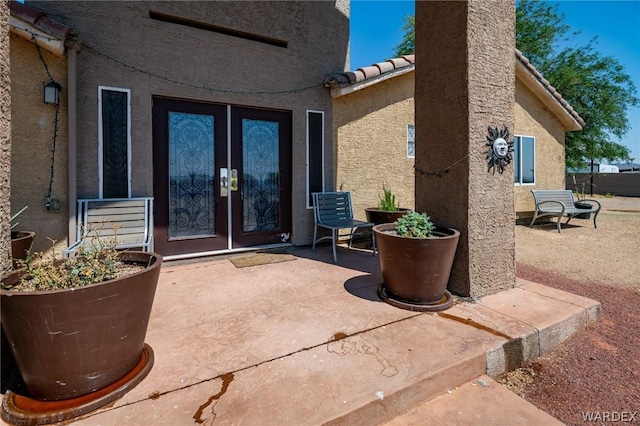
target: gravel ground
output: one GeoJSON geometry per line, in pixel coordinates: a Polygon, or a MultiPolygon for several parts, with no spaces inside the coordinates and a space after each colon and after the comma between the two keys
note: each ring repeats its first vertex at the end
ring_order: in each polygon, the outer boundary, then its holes
{"type": "Polygon", "coordinates": [[[519,277],[593,299],[602,302],[603,312],[601,320],[562,344],[555,350],[525,367],[502,376],[500,382],[535,405],[568,425],[603,424],[640,424],[640,271],[640,198],[598,198],[604,205],[598,217],[598,229],[593,229],[593,221],[575,219],[558,234],[555,224],[531,227],[516,225],[516,272],[519,277]]]}

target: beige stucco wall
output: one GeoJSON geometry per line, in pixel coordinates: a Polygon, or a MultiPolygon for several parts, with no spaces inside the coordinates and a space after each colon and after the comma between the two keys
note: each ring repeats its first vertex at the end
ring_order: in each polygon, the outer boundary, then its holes
{"type": "Polygon", "coordinates": [[[131,89],[132,157],[132,196],[153,196],[152,96],[163,96],[216,103],[288,110],[292,111],[293,146],[292,165],[292,210],[293,226],[291,239],[294,244],[311,244],[313,228],[312,211],[306,208],[306,110],[325,111],[326,173],[328,186],[333,186],[331,100],[322,83],[326,74],[344,71],[348,56],[349,12],[348,1],[300,2],[223,1],[217,2],[31,2],[34,6],[49,12],[77,31],[82,38],[83,48],[78,55],[78,173],[77,186],[79,198],[98,197],[97,89],[99,85],[131,89]],[[287,49],[206,30],[149,19],[150,10],[191,20],[288,41],[287,49]],[[187,82],[196,88],[175,82],[187,82]]]}
{"type": "Polygon", "coordinates": [[[413,172],[414,158],[407,158],[407,124],[414,124],[414,102],[413,98],[414,76],[411,72],[359,91],[334,99],[334,113],[335,137],[338,142],[336,162],[336,189],[352,192],[355,218],[365,220],[365,207],[377,207],[383,184],[394,193],[401,207],[414,209],[415,197],[413,172]]]}
{"type": "Polygon", "coordinates": [[[515,185],[515,208],[518,217],[524,217],[531,216],[535,207],[531,193],[531,189],[565,189],[565,128],[555,115],[550,113],[540,100],[518,80],[516,80],[515,131],[515,135],[530,136],[535,137],[535,185],[515,185]]]}
{"type": "MultiPolygon", "coordinates": [[[[414,122],[414,71],[334,99],[334,120],[337,150],[336,180],[338,189],[351,191],[354,204],[354,214],[364,220],[364,208],[377,205],[383,182],[395,193],[402,207],[415,208],[414,159],[406,156],[406,125],[414,122]]],[[[520,80],[516,78],[515,101],[515,135],[535,136],[536,144],[536,185],[515,185],[515,211],[517,216],[529,216],[534,208],[531,189],[556,189],[564,187],[564,142],[565,134],[564,126],[520,80]]]]}
{"type": "Polygon", "coordinates": [[[10,234],[9,230],[10,208],[10,166],[11,144],[11,93],[10,68],[9,29],[9,11],[8,2],[4,1],[0,5],[0,272],[11,268],[10,251],[10,234]]]}
{"type": "Polygon", "coordinates": [[[55,114],[55,106],[44,104],[43,99],[43,85],[50,81],[34,43],[12,34],[10,39],[11,57],[12,101],[11,107],[12,119],[11,192],[11,209],[14,214],[24,206],[29,206],[18,218],[19,224],[16,230],[37,231],[33,247],[35,251],[43,251],[52,248],[49,238],[57,241],[58,250],[67,246],[68,184],[67,176],[68,162],[68,137],[67,100],[65,88],[67,79],[67,70],[66,59],[53,55],[44,48],[40,48],[44,60],[53,78],[62,86],[56,143],[52,196],[60,201],[60,212],[48,211],[45,206],[45,199],[50,183],[55,114]]]}

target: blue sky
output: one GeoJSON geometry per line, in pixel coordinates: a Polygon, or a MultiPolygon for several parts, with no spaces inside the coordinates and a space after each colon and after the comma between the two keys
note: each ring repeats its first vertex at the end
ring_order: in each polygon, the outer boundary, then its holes
{"type": "MultiPolygon", "coordinates": [[[[552,4],[558,4],[560,12],[565,14],[564,22],[574,30],[580,30],[581,34],[574,39],[575,45],[584,45],[595,36],[599,37],[595,47],[601,54],[615,58],[624,66],[627,74],[631,76],[640,97],[640,0],[615,1],[611,0],[599,1],[572,0],[548,1],[552,4]]],[[[355,69],[393,57],[393,52],[402,39],[403,33],[404,16],[415,14],[414,1],[398,0],[351,0],[351,68],[355,69]]],[[[613,140],[629,147],[636,163],[640,163],[640,107],[629,111],[628,117],[631,129],[622,140],[613,140]]]]}

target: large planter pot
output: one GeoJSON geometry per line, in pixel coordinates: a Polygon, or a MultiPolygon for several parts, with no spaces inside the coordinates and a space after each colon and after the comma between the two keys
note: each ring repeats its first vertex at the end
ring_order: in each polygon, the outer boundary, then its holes
{"type": "Polygon", "coordinates": [[[401,208],[397,211],[393,212],[382,210],[378,208],[366,208],[365,210],[367,221],[375,224],[376,225],[388,223],[392,223],[411,210],[406,208],[401,208]]]}
{"type": "MultiPolygon", "coordinates": [[[[104,282],[72,289],[30,292],[20,292],[0,289],[2,325],[30,397],[47,401],[64,400],[88,394],[114,383],[128,374],[140,363],[148,324],[162,261],[162,257],[155,253],[130,251],[120,253],[121,260],[127,263],[145,264],[146,268],[132,274],[104,282]]],[[[1,278],[3,283],[10,286],[17,282],[25,270],[13,272],[1,278]]]]}
{"type": "MultiPolygon", "coordinates": [[[[574,206],[579,209],[584,209],[588,210],[593,208],[593,205],[588,203],[580,202],[574,202],[574,206]]],[[[591,213],[584,213],[574,216],[580,219],[590,219],[591,215],[591,213]]]]}
{"type": "Polygon", "coordinates": [[[446,290],[459,238],[459,231],[449,228],[435,228],[434,237],[424,238],[415,238],[403,237],[396,235],[393,224],[383,224],[372,227],[375,233],[380,265],[386,293],[390,298],[410,306],[418,305],[415,310],[442,310],[450,306],[451,296],[446,290]],[[420,305],[425,305],[425,309],[419,309],[420,305]]]}
{"type": "Polygon", "coordinates": [[[18,260],[25,260],[31,247],[35,237],[35,232],[25,231],[11,231],[11,255],[13,260],[12,264],[14,269],[20,268],[21,264],[18,260]]]}

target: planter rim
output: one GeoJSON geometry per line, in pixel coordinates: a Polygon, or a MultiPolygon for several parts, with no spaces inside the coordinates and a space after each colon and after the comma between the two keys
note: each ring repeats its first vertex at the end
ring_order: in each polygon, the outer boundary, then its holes
{"type": "Polygon", "coordinates": [[[459,237],[460,233],[459,231],[453,228],[435,226],[434,231],[447,233],[449,235],[439,236],[434,236],[422,238],[414,237],[407,237],[385,232],[385,231],[394,230],[396,226],[392,223],[387,223],[373,226],[373,231],[376,233],[383,233],[389,237],[416,240],[440,239],[444,239],[455,238],[459,237]]]}
{"type": "Polygon", "coordinates": [[[408,208],[405,208],[399,207],[398,210],[394,211],[383,210],[377,207],[369,207],[364,209],[366,210],[364,211],[386,212],[384,213],[395,213],[400,212],[409,211],[412,209],[408,208]]]}
{"type": "MultiPolygon", "coordinates": [[[[114,281],[123,277],[117,277],[112,279],[84,286],[78,287],[50,290],[24,291],[16,291],[0,287],[0,295],[11,297],[27,297],[48,294],[54,294],[72,291],[77,292],[86,289],[104,285],[108,285],[114,281]]],[[[156,261],[144,269],[133,273],[127,274],[126,277],[139,275],[145,272],[161,266],[163,257],[159,254],[154,252],[134,251],[126,251],[121,252],[121,256],[126,256],[127,254],[142,255],[146,255],[150,258],[155,257],[156,261]]],[[[2,281],[17,274],[25,274],[27,269],[23,268],[22,269],[14,270],[0,276],[0,281],[2,281]]],[[[136,262],[136,259],[127,259],[131,262],[136,262]]],[[[143,260],[137,261],[142,262],[143,260]]]]}

